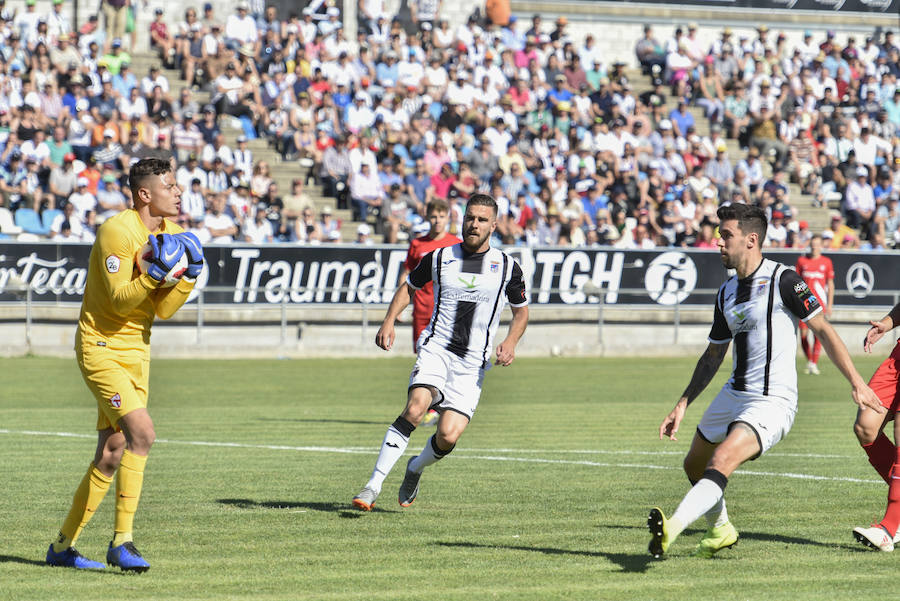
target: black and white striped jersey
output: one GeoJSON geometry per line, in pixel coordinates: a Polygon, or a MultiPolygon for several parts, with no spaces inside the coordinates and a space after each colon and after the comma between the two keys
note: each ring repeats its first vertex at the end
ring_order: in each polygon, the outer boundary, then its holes
{"type": "Polygon", "coordinates": [[[468,253],[460,244],[431,251],[423,257],[417,267],[409,274],[407,282],[418,290],[430,281],[434,281],[434,307],[431,319],[420,340],[420,346],[438,346],[475,365],[483,365],[487,363],[492,352],[492,342],[499,324],[501,313],[506,303],[516,307],[527,306],[528,300],[522,270],[516,261],[502,250],[491,248],[481,253],[468,253]]]}
{"type": "Polygon", "coordinates": [[[727,385],[736,390],[783,398],[796,402],[797,396],[796,352],[797,345],[796,332],[797,319],[806,321],[823,310],[818,301],[807,285],[796,272],[782,264],[764,258],[758,269],[742,280],[733,275],[719,288],[709,342],[721,344],[733,340],[733,371],[727,385]]]}

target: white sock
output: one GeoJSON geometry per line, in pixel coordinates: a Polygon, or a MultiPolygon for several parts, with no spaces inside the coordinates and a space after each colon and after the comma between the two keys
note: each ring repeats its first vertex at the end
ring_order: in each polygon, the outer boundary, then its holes
{"type": "Polygon", "coordinates": [[[405,453],[413,427],[405,418],[399,417],[387,430],[383,443],[372,474],[366,486],[376,491],[380,492],[385,479],[399,458],[405,453]]]}
{"type": "Polygon", "coordinates": [[[729,519],[725,502],[724,495],[705,515],[709,528],[713,528],[721,526],[728,522],[729,519]]]}
{"type": "Polygon", "coordinates": [[[436,462],[451,452],[452,448],[446,451],[439,449],[436,444],[434,435],[431,436],[420,453],[409,465],[409,469],[416,473],[420,473],[428,466],[436,462]]]}
{"type": "Polygon", "coordinates": [[[687,493],[673,515],[671,520],[672,524],[669,530],[670,541],[688,526],[710,510],[723,498],[724,488],[723,483],[715,481],[723,479],[726,484],[728,479],[716,470],[707,470],[704,475],[687,493]],[[714,480],[708,476],[713,475],[714,480]]]}

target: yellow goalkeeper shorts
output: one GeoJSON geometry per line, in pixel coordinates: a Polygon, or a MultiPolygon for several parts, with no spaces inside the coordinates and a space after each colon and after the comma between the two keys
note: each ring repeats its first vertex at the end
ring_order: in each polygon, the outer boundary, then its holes
{"type": "Polygon", "coordinates": [[[120,418],[137,409],[147,407],[150,368],[148,355],[145,350],[111,348],[106,341],[94,339],[85,339],[78,335],[76,342],[76,357],[84,380],[96,399],[98,406],[97,430],[111,429],[120,430],[117,424],[120,418]]]}

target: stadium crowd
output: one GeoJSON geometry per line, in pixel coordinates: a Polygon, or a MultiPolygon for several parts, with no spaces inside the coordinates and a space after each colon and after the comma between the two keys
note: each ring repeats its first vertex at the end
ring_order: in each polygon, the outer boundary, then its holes
{"type": "Polygon", "coordinates": [[[812,234],[789,190],[792,181],[819,203],[836,208],[825,235],[831,249],[888,249],[900,244],[900,48],[891,31],[838,43],[834,32],[807,32],[798,46],[760,26],[754,36],[735,36],[728,27],[712,45],[699,43],[695,23],[660,39],[648,25],[634,52],[653,88],[636,95],[621,62],[608,64],[592,33],[575,40],[564,16],[546,25],[538,15],[496,24],[475,15],[455,29],[440,17],[440,2],[417,0],[408,26],[385,13],[383,0],[363,0],[357,38],[348,40],[337,7],[318,14],[309,7],[286,15],[259,3],[236,2],[234,13],[220,17],[211,5],[186,8],[178,23],[158,9],[147,34],[161,64],[179,70],[184,80],[170,83],[155,65],[146,73],[132,73],[125,37],[96,15],[74,30],[58,0],[50,16],[37,16],[31,0],[20,15],[0,4],[0,194],[0,235],[13,235],[12,214],[26,237],[88,241],[99,222],[130,205],[126,174],[131,161],[153,156],[173,159],[182,189],[183,224],[205,242],[287,242],[315,244],[342,241],[340,223],[328,206],[317,209],[304,188],[312,179],[360,224],[357,242],[368,242],[373,229],[388,242],[400,242],[428,229],[424,207],[435,198],[449,204],[451,232],[459,233],[466,199],[476,191],[492,194],[501,206],[496,241],[508,244],[650,248],[661,246],[715,248],[717,207],[735,201],[764,206],[771,220],[767,246],[804,248],[812,234]],[[248,140],[262,137],[302,174],[288,191],[279,190],[265,161],[255,161],[248,140]],[[690,108],[700,107],[709,123],[709,135],[699,135],[690,108]],[[231,148],[222,129],[237,126],[243,133],[231,148]],[[730,159],[728,140],[737,140],[741,159],[730,159]],[[209,91],[209,103],[198,104],[196,90],[209,91]]]}

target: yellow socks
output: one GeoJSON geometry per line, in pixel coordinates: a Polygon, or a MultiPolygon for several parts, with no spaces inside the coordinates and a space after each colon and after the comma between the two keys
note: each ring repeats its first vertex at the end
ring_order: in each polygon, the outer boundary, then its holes
{"type": "Polygon", "coordinates": [[[92,462],[74,495],[72,505],[61,529],[59,538],[52,544],[56,553],[74,545],[86,524],[90,521],[110,487],[113,478],[106,476],[95,467],[92,462]]]}
{"type": "Polygon", "coordinates": [[[146,456],[137,455],[126,449],[123,453],[117,474],[116,483],[116,498],[114,534],[113,546],[117,546],[132,539],[133,520],[137,508],[142,486],[145,465],[147,460],[146,456]]]}

